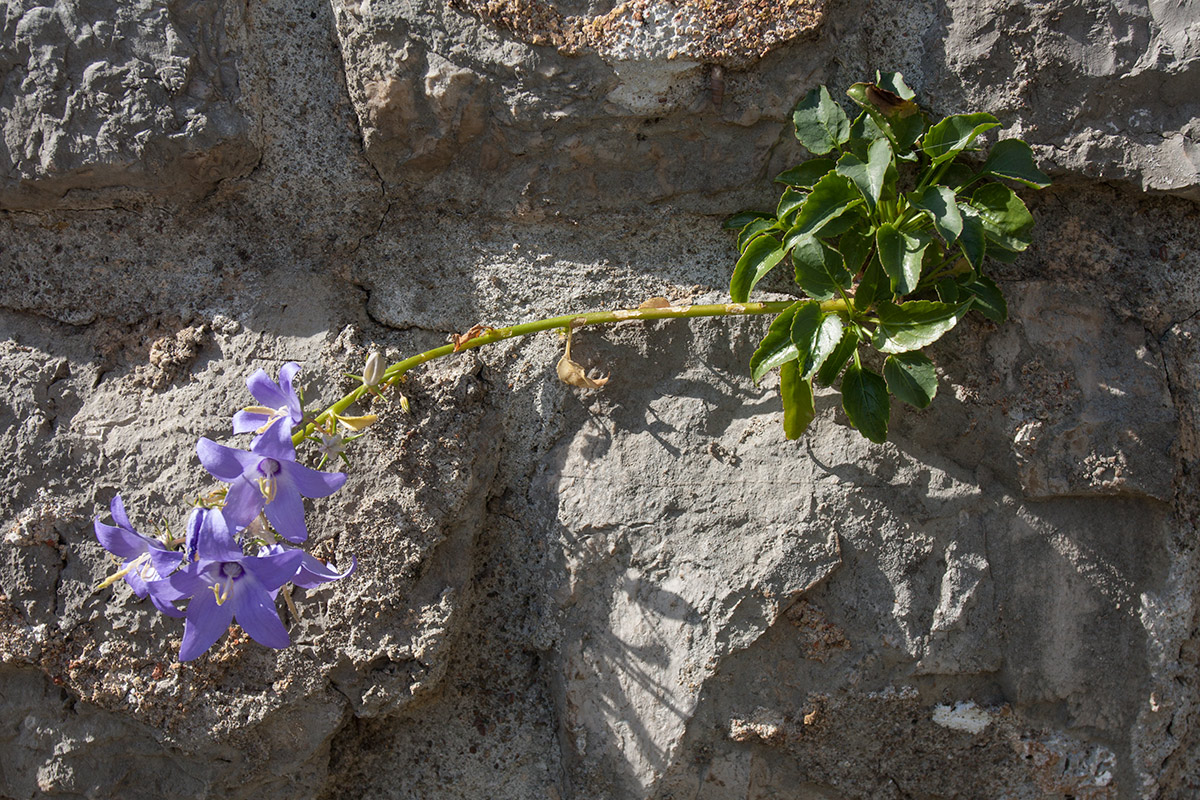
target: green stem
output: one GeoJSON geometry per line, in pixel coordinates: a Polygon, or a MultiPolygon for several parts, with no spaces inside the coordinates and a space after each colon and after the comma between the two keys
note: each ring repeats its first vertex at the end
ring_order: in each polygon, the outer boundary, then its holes
{"type": "MultiPolygon", "coordinates": [[[[500,341],[549,330],[570,328],[575,329],[591,325],[611,324],[633,320],[682,319],[779,314],[796,301],[759,302],[676,306],[599,311],[564,315],[506,327],[490,329],[468,340],[431,349],[393,364],[385,369],[380,387],[397,384],[409,370],[433,360],[500,341]]],[[[370,391],[361,384],[318,414],[306,425],[298,429],[293,436],[293,443],[298,445],[323,423],[327,423],[334,414],[340,415],[370,391]]],[[[823,311],[850,313],[850,304],[842,298],[821,302],[823,311]]]]}

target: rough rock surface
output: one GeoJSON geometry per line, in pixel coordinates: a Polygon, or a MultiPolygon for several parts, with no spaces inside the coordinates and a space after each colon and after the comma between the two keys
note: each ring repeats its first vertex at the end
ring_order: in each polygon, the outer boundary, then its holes
{"type": "Polygon", "coordinates": [[[0,797],[509,798],[1192,798],[1200,791],[1200,492],[1200,212],[1200,22],[1187,2],[788,2],[514,2],[78,3],[9,0],[0,14],[0,683],[0,797]],[[372,348],[398,359],[470,328],[664,296],[683,303],[721,300],[733,259],[720,214],[773,201],[769,178],[802,154],[784,124],[792,104],[817,82],[839,90],[879,69],[902,70],[932,114],[987,109],[1031,143],[1057,185],[1027,199],[1038,222],[1034,247],[998,272],[1012,315],[1003,327],[971,317],[935,347],[940,395],[928,411],[894,410],[891,443],[872,446],[850,429],[832,394],[817,397],[818,420],[798,443],[782,439],[774,378],[755,387],[744,369],[762,320],[628,323],[575,335],[573,357],[612,377],[602,392],[579,392],[553,380],[562,344],[552,333],[511,341],[412,373],[407,414],[391,403],[356,453],[348,487],[309,511],[317,553],[358,571],[326,589],[295,593],[294,647],[276,653],[234,633],[196,663],[174,663],[182,628],[118,587],[94,591],[111,567],[90,529],[118,491],[140,525],[179,521],[207,483],[193,454],[197,436],[222,436],[251,371],[301,360],[311,403],[333,399],[372,348]]]}

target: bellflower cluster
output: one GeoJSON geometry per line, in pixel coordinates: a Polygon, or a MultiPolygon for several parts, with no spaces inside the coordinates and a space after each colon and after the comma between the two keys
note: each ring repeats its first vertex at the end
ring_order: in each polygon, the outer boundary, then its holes
{"type": "Polygon", "coordinates": [[[136,532],[118,494],[109,505],[113,526],[95,519],[95,535],[104,548],[121,560],[121,569],[100,585],[104,587],[123,579],[139,598],[147,598],[164,614],[185,619],[180,661],[194,660],[217,642],[234,621],[252,638],[267,647],[287,648],[291,640],[275,606],[276,596],[289,585],[309,589],[350,575],[356,565],[341,573],[296,546],[308,539],[302,499],[327,497],[345,484],[346,474],[321,472],[298,464],[292,440],[293,427],[304,423],[302,403],[292,384],[300,366],[293,362],[281,367],[278,384],[261,369],[246,382],[251,394],[261,405],[240,410],[233,418],[233,433],[255,433],[248,450],[235,449],[202,437],[197,446],[198,458],[209,473],[229,486],[212,494],[189,514],[183,539],[155,538],[136,532]]]}

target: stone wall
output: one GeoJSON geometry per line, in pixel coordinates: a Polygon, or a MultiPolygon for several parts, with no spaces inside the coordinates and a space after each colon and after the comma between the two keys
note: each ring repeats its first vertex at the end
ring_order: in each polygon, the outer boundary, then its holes
{"type": "Polygon", "coordinates": [[[1200,648],[1196,530],[1200,452],[1200,17],[1183,0],[904,3],[887,0],[635,0],[618,6],[580,0],[304,0],[292,4],[6,1],[0,8],[0,525],[0,797],[839,799],[848,798],[1193,798],[1200,790],[1200,648]],[[137,522],[179,517],[206,483],[193,451],[197,436],[223,436],[251,371],[300,360],[311,403],[334,398],[371,348],[397,357],[443,343],[453,331],[665,296],[677,301],[721,301],[735,256],[721,214],[774,201],[770,177],[801,156],[785,121],[794,102],[819,82],[839,91],[879,69],[902,71],[932,115],[987,109],[1031,145],[1056,185],[1027,199],[1038,222],[1033,248],[997,273],[1013,313],[1001,328],[972,316],[935,347],[941,394],[929,410],[894,409],[892,442],[873,446],[851,430],[833,395],[818,396],[816,423],[797,443],[783,440],[774,379],[753,386],[745,368],[762,320],[632,323],[576,336],[574,356],[613,375],[602,392],[581,392],[553,380],[562,343],[552,334],[504,343],[412,374],[409,416],[390,406],[358,452],[348,486],[309,514],[319,554],[359,562],[353,578],[298,596],[292,648],[278,652],[232,636],[194,663],[174,662],[182,629],[120,587],[94,591],[110,569],[90,522],[119,490],[137,522]]]}

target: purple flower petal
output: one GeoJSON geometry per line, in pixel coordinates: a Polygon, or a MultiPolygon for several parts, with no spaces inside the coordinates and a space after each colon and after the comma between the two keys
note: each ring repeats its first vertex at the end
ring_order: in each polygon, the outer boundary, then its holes
{"type": "Polygon", "coordinates": [[[149,552],[150,561],[154,570],[159,576],[166,578],[183,564],[183,553],[163,547],[156,548],[152,547],[149,552]]]}
{"type": "MultiPolygon", "coordinates": [[[[213,562],[190,563],[182,569],[171,574],[166,580],[167,584],[174,593],[173,599],[179,599],[202,596],[217,580],[215,576],[217,567],[213,562]]],[[[164,590],[163,596],[167,596],[164,590]]]]}
{"type": "Polygon", "coordinates": [[[303,542],[307,537],[307,532],[301,495],[296,487],[282,474],[276,482],[276,494],[272,502],[266,505],[264,511],[269,522],[281,536],[289,541],[297,543],[303,542]]]}
{"type": "Polygon", "coordinates": [[[230,483],[226,496],[223,512],[226,522],[236,528],[243,528],[250,524],[258,515],[262,511],[265,500],[257,483],[247,478],[240,477],[230,483]]]}
{"type": "Polygon", "coordinates": [[[259,368],[246,382],[247,387],[253,397],[265,407],[276,409],[286,405],[288,400],[284,392],[278,384],[270,378],[265,370],[259,368]]]}
{"type": "Polygon", "coordinates": [[[223,481],[229,482],[241,476],[243,472],[257,464],[261,457],[245,451],[232,448],[218,444],[206,438],[201,438],[197,445],[197,454],[203,466],[213,475],[223,481]]]}
{"type": "Polygon", "coordinates": [[[233,603],[228,601],[223,604],[218,604],[212,591],[205,591],[194,596],[187,607],[185,629],[179,656],[180,661],[184,662],[192,660],[202,654],[218,640],[228,628],[234,617],[233,603]]]}
{"type": "Polygon", "coordinates": [[[264,556],[243,558],[241,562],[246,571],[251,574],[266,591],[274,591],[294,577],[302,564],[305,554],[299,550],[285,550],[280,547],[277,552],[264,556]]]}
{"type": "Polygon", "coordinates": [[[271,417],[266,414],[242,410],[235,413],[233,417],[233,432],[237,434],[250,432],[262,427],[270,421],[271,417]]]}
{"type": "Polygon", "coordinates": [[[117,526],[133,532],[134,529],[126,513],[122,498],[119,494],[114,496],[110,504],[110,512],[113,519],[117,526]]]}
{"type": "Polygon", "coordinates": [[[189,519],[189,541],[188,552],[197,555],[201,560],[216,561],[231,561],[242,558],[242,550],[229,531],[226,519],[220,510],[196,508],[189,519]],[[196,523],[193,532],[193,519],[196,523]]]}
{"type": "Polygon", "coordinates": [[[344,485],[347,476],[343,473],[327,473],[314,470],[294,462],[281,463],[282,470],[289,480],[299,491],[302,496],[313,498],[322,498],[330,495],[339,489],[344,485]]]}
{"type": "Polygon", "coordinates": [[[302,560],[301,567],[292,581],[295,585],[304,588],[314,588],[322,584],[347,577],[356,570],[356,559],[352,557],[351,567],[345,572],[339,573],[333,568],[305,552],[302,560]]]}
{"type": "Polygon", "coordinates": [[[127,561],[139,556],[148,550],[147,538],[129,529],[107,525],[100,522],[98,518],[94,522],[95,534],[102,547],[109,552],[127,561]]]}
{"type": "Polygon", "coordinates": [[[161,579],[146,582],[149,597],[151,601],[159,611],[168,616],[179,618],[184,617],[184,612],[176,608],[172,603],[176,600],[184,599],[183,595],[170,585],[169,580],[161,579]]]}
{"type": "Polygon", "coordinates": [[[290,462],[295,460],[295,450],[291,438],[291,428],[286,419],[280,417],[267,431],[252,442],[251,455],[255,455],[258,459],[269,457],[277,460],[290,462]]]}
{"type": "Polygon", "coordinates": [[[266,430],[252,441],[251,451],[258,454],[270,455],[278,460],[289,461],[295,461],[295,451],[291,436],[293,431],[290,419],[286,417],[277,417],[266,430]]]}
{"type": "Polygon", "coordinates": [[[237,580],[233,598],[225,605],[233,605],[233,615],[244,630],[256,641],[266,646],[278,649],[287,647],[290,643],[290,638],[277,612],[270,594],[249,574],[237,580]]]}
{"type": "Polygon", "coordinates": [[[300,369],[300,365],[295,362],[289,362],[282,367],[279,372],[279,385],[287,399],[287,404],[293,425],[299,423],[302,418],[302,412],[298,395],[293,386],[293,379],[300,369]]]}

